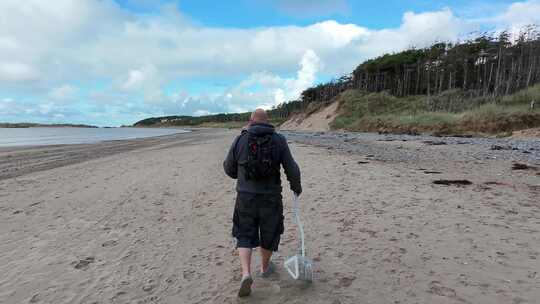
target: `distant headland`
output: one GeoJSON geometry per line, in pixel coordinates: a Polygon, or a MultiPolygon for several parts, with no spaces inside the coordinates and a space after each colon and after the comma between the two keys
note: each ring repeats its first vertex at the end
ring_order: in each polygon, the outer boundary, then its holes
{"type": "Polygon", "coordinates": [[[81,124],[48,124],[32,123],[28,123],[24,122],[22,123],[0,123],[0,128],[21,128],[42,127],[60,127],[58,128],[66,127],[87,128],[98,128],[97,126],[81,124]]]}

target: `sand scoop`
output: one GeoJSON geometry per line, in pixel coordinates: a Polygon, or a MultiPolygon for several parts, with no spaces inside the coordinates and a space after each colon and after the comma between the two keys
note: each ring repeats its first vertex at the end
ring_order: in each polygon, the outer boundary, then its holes
{"type": "Polygon", "coordinates": [[[295,218],[295,221],[298,227],[300,236],[300,243],[299,254],[293,256],[289,258],[285,261],[285,267],[287,271],[291,276],[294,280],[300,280],[308,282],[312,282],[313,278],[313,264],[311,260],[306,257],[305,253],[304,232],[302,224],[300,220],[299,209],[298,196],[294,194],[293,202],[293,206],[295,218]]]}

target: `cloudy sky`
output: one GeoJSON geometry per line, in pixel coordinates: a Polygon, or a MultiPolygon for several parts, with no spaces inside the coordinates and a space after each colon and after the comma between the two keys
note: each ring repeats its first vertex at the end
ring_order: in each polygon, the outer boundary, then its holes
{"type": "Polygon", "coordinates": [[[210,113],[248,111],[258,106],[268,107],[297,98],[302,89],[350,72],[358,64],[368,58],[414,46],[423,47],[437,40],[459,40],[477,30],[517,29],[526,24],[540,23],[540,0],[519,2],[498,0],[416,1],[288,0],[239,0],[233,1],[187,0],[174,1],[160,0],[0,0],[0,122],[86,123],[107,126],[130,124],[146,117],[178,114],[199,115],[210,113]]]}

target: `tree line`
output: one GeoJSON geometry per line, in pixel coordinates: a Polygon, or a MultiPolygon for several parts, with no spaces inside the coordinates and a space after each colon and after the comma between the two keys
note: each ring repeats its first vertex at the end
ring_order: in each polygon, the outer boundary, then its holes
{"type": "Polygon", "coordinates": [[[308,89],[303,92],[300,101],[303,107],[314,102],[327,102],[348,89],[357,89],[369,92],[387,92],[397,97],[416,95],[438,95],[445,91],[457,89],[464,91],[471,97],[482,97],[507,95],[540,82],[540,34],[535,24],[522,29],[517,37],[513,40],[509,31],[504,31],[495,36],[489,33],[481,33],[474,38],[459,43],[440,42],[423,49],[411,49],[393,54],[387,54],[360,64],[350,75],[308,89]]]}

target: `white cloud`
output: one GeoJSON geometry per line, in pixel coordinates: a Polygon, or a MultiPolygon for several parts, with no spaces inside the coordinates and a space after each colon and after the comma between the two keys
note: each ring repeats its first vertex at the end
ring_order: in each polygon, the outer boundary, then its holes
{"type": "Polygon", "coordinates": [[[70,85],[63,85],[61,86],[53,89],[49,94],[50,97],[54,100],[68,100],[74,98],[77,91],[77,88],[74,87],[70,85]]]}
{"type": "Polygon", "coordinates": [[[494,20],[502,23],[502,25],[513,27],[519,27],[536,23],[540,23],[540,1],[536,0],[532,0],[530,1],[522,2],[518,2],[511,4],[505,12],[494,18],[494,20]]]}
{"type": "Polygon", "coordinates": [[[153,64],[146,64],[140,68],[130,69],[120,86],[121,89],[125,91],[129,91],[150,90],[155,91],[160,85],[160,79],[159,72],[153,64]]]}
{"type": "MultiPolygon", "coordinates": [[[[320,66],[320,60],[316,53],[312,50],[306,50],[299,60],[298,65],[299,68],[295,78],[283,78],[278,75],[267,72],[261,72],[252,74],[246,79],[235,86],[230,88],[222,95],[211,97],[213,103],[224,105],[233,112],[248,111],[258,107],[268,109],[281,103],[298,98],[303,90],[314,85],[320,66]]],[[[203,99],[206,97],[200,97],[198,99],[203,99]]]]}
{"type": "Polygon", "coordinates": [[[0,81],[13,82],[23,82],[36,80],[39,78],[39,74],[37,70],[32,66],[28,64],[20,62],[0,62],[0,81]]]}
{"type": "Polygon", "coordinates": [[[198,110],[194,112],[193,115],[196,116],[210,115],[212,113],[206,110],[198,110]]]}
{"type": "Polygon", "coordinates": [[[540,23],[540,1],[536,0],[531,0],[531,1],[512,3],[505,12],[489,20],[493,23],[496,24],[498,29],[503,30],[508,30],[513,37],[516,38],[524,27],[534,24],[539,25],[540,23]]]}
{"type": "MultiPolygon", "coordinates": [[[[314,85],[321,64],[320,59],[314,51],[310,49],[304,52],[298,64],[300,67],[296,74],[296,78],[281,78],[280,76],[269,73],[258,73],[254,74],[249,78],[233,90],[240,91],[241,95],[249,95],[252,99],[254,93],[248,89],[251,86],[258,85],[265,89],[257,95],[262,99],[253,102],[258,102],[258,104],[250,104],[246,111],[257,107],[270,108],[281,103],[299,98],[302,91],[313,85],[314,85]]],[[[237,96],[239,95],[237,91],[237,96]]]]}
{"type": "Polygon", "coordinates": [[[0,37],[0,49],[2,49],[8,51],[18,50],[20,46],[19,45],[17,41],[17,40],[12,37],[8,36],[3,36],[5,37],[0,37]]]}
{"type": "Polygon", "coordinates": [[[145,78],[145,76],[143,72],[139,70],[130,70],[127,79],[121,86],[123,89],[128,90],[134,89],[140,87],[143,82],[144,82],[145,78]]]}
{"type": "Polygon", "coordinates": [[[317,55],[313,50],[307,50],[304,54],[302,58],[300,63],[301,69],[297,73],[297,79],[290,81],[289,88],[293,93],[292,98],[298,98],[301,92],[307,88],[313,85],[316,79],[316,73],[318,72],[320,64],[320,59],[317,55]]]}
{"type": "Polygon", "coordinates": [[[369,35],[363,42],[356,45],[358,52],[367,58],[378,56],[388,52],[399,51],[413,46],[418,47],[425,47],[437,41],[455,41],[465,32],[476,29],[475,25],[466,23],[455,16],[448,8],[441,11],[416,14],[412,12],[406,12],[403,17],[400,28],[371,31],[369,35]]]}

